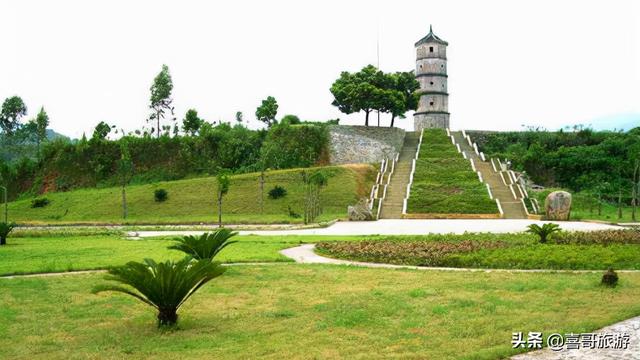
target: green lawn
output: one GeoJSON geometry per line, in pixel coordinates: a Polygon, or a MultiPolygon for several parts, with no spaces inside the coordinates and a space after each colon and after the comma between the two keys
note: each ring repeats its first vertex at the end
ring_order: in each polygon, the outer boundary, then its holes
{"type": "Polygon", "coordinates": [[[444,129],[425,129],[418,159],[416,163],[416,169],[407,206],[407,213],[442,214],[495,214],[499,212],[494,201],[490,199],[485,185],[480,182],[476,173],[472,169],[469,161],[465,159],[458,153],[444,129]]]}
{"type": "Polygon", "coordinates": [[[7,340],[0,349],[0,358],[34,358],[39,359],[96,358],[168,359],[183,358],[219,359],[350,358],[494,359],[514,354],[510,342],[513,331],[541,331],[545,334],[588,332],[640,314],[640,274],[624,274],[617,289],[599,287],[599,274],[538,274],[433,272],[356,268],[336,266],[281,265],[277,266],[246,266],[230,268],[226,274],[203,287],[179,312],[180,320],[178,330],[164,331],[157,329],[154,311],[137,301],[122,295],[106,293],[94,295],[89,292],[93,286],[104,281],[100,274],[42,278],[1,279],[0,336],[7,340]]]}
{"type": "MultiPolygon", "coordinates": [[[[84,189],[43,195],[50,200],[50,204],[43,208],[31,208],[31,199],[23,199],[9,204],[9,219],[19,223],[42,224],[86,223],[103,224],[139,224],[212,223],[217,222],[216,181],[214,177],[208,177],[140,185],[133,185],[127,188],[127,196],[129,208],[129,216],[125,222],[122,218],[121,188],[84,189]],[[166,202],[158,203],[154,201],[154,189],[165,188],[170,196],[166,202]]],[[[260,208],[260,191],[259,174],[255,173],[232,176],[229,193],[225,196],[223,206],[223,222],[228,223],[301,223],[303,218],[291,216],[289,210],[299,215],[303,214],[303,196],[302,169],[267,171],[264,199],[264,214],[260,208]],[[287,196],[279,199],[270,199],[267,194],[276,185],[283,186],[287,191],[287,196]]],[[[356,203],[359,198],[368,196],[375,177],[374,167],[366,165],[324,167],[323,170],[330,175],[327,186],[320,192],[323,212],[318,221],[324,221],[339,218],[345,218],[347,206],[356,203]]],[[[315,169],[304,169],[311,172],[315,169]]]]}

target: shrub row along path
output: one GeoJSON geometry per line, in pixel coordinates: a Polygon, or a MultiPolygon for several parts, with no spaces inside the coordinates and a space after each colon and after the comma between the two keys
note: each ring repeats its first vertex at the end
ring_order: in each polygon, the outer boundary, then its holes
{"type": "Polygon", "coordinates": [[[399,155],[398,160],[394,168],[394,172],[391,177],[382,206],[380,214],[380,218],[385,219],[401,219],[404,202],[413,162],[412,161],[415,157],[419,141],[419,133],[415,132],[407,132],[405,136],[403,147],[399,155]]]}
{"type": "Polygon", "coordinates": [[[492,165],[488,162],[484,161],[476,154],[474,150],[463,137],[461,132],[451,132],[456,142],[460,146],[460,150],[466,154],[467,158],[472,159],[476,168],[481,174],[484,181],[488,184],[495,199],[499,200],[504,213],[504,218],[509,219],[526,219],[527,215],[519,198],[514,199],[513,194],[508,186],[504,184],[499,173],[494,171],[492,165]]]}
{"type": "MultiPolygon", "coordinates": [[[[240,235],[272,235],[276,236],[291,235],[363,235],[415,235],[438,234],[462,234],[466,232],[479,233],[487,232],[496,233],[509,233],[526,231],[528,225],[548,223],[544,221],[521,219],[432,219],[424,220],[402,219],[383,219],[378,221],[348,222],[338,222],[330,226],[322,228],[283,230],[250,230],[240,231],[240,235]]],[[[592,231],[601,230],[619,229],[623,227],[599,223],[568,221],[563,222],[553,222],[560,225],[561,229],[568,231],[592,231]]],[[[127,233],[131,237],[148,237],[186,235],[199,235],[205,231],[174,230],[172,231],[139,231],[127,233]]]]}

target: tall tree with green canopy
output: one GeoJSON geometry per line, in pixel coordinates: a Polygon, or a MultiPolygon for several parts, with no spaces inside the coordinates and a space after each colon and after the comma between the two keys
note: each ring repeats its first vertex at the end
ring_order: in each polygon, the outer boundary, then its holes
{"type": "Polygon", "coordinates": [[[334,97],[332,104],[337,107],[343,113],[348,114],[365,111],[365,126],[369,126],[369,114],[374,110],[384,108],[385,101],[387,97],[385,90],[388,86],[388,79],[383,72],[379,70],[373,65],[369,65],[356,73],[342,72],[337,80],[332,85],[330,90],[334,97]]]}
{"type": "Polygon", "coordinates": [[[156,134],[159,139],[161,130],[161,122],[165,117],[167,111],[171,113],[172,121],[175,121],[174,112],[174,107],[171,105],[173,100],[171,96],[173,87],[172,79],[167,65],[163,65],[160,73],[156,76],[150,89],[151,93],[150,102],[149,106],[152,111],[148,121],[156,121],[156,134]]]}
{"type": "Polygon", "coordinates": [[[37,147],[37,154],[39,160],[40,158],[40,150],[42,142],[46,141],[47,137],[46,131],[49,124],[49,116],[42,106],[40,110],[36,116],[35,120],[32,120],[34,124],[33,126],[35,131],[35,139],[37,147]]]}
{"type": "Polygon", "coordinates": [[[276,117],[278,109],[278,105],[276,99],[269,95],[266,99],[262,100],[261,105],[257,107],[255,115],[257,119],[265,123],[269,127],[273,126],[273,125],[277,124],[276,117]]]}
{"type": "Polygon", "coordinates": [[[387,112],[390,112],[392,117],[391,120],[390,127],[394,127],[394,122],[396,117],[404,118],[404,114],[408,111],[417,109],[420,96],[417,91],[421,85],[416,80],[413,72],[397,72],[388,75],[391,88],[387,93],[387,112]]]}
{"type": "Polygon", "coordinates": [[[204,121],[200,119],[196,110],[194,109],[189,109],[186,113],[185,117],[183,120],[183,130],[187,133],[193,136],[197,134],[201,127],[204,121]]]}
{"type": "Polygon", "coordinates": [[[22,99],[18,96],[14,96],[5,99],[2,105],[0,112],[0,127],[6,135],[12,135],[14,131],[18,129],[20,125],[20,119],[27,114],[27,108],[25,104],[22,99]]]}

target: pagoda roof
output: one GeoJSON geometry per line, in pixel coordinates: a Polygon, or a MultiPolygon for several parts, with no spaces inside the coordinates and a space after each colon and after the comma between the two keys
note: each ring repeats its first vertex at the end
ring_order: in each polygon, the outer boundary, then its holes
{"type": "Polygon", "coordinates": [[[428,34],[417,42],[415,43],[415,47],[416,46],[427,43],[436,43],[444,45],[448,45],[448,43],[437,36],[433,33],[432,27],[430,24],[430,30],[428,34]]]}

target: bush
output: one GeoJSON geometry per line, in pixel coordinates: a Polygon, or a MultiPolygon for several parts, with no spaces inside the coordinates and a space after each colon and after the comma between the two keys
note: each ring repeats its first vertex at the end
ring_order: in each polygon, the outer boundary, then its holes
{"type": "Polygon", "coordinates": [[[611,268],[609,268],[607,272],[603,275],[601,282],[602,285],[610,287],[614,287],[617,285],[618,281],[618,276],[616,272],[611,268]]]}
{"type": "Polygon", "coordinates": [[[156,189],[154,192],[154,198],[156,202],[163,202],[167,200],[168,198],[168,192],[164,189],[156,189]]]}
{"type": "Polygon", "coordinates": [[[4,245],[6,244],[6,240],[10,232],[14,229],[15,225],[16,224],[10,223],[0,222],[0,245],[4,245]]]}
{"type": "Polygon", "coordinates": [[[285,188],[281,186],[277,185],[275,187],[270,190],[269,190],[268,194],[269,198],[274,199],[282,198],[282,197],[286,196],[287,192],[285,188]]]}
{"type": "Polygon", "coordinates": [[[540,243],[546,243],[548,239],[552,234],[561,231],[559,225],[551,223],[546,223],[541,226],[534,224],[529,225],[527,232],[533,234],[538,235],[540,243]]]}
{"type": "Polygon", "coordinates": [[[46,198],[37,198],[32,200],[31,205],[32,208],[42,208],[47,206],[51,202],[46,198]]]}

